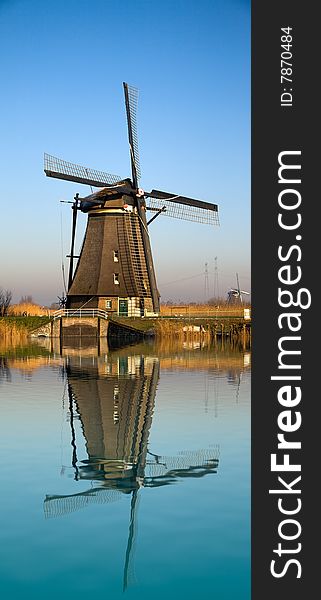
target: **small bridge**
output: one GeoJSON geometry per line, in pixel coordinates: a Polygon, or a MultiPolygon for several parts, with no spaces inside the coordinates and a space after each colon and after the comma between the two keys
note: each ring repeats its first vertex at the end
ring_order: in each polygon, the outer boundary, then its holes
{"type": "Polygon", "coordinates": [[[108,319],[108,313],[101,309],[80,308],[78,309],[61,309],[54,312],[52,316],[54,320],[64,318],[97,318],[108,319]]]}

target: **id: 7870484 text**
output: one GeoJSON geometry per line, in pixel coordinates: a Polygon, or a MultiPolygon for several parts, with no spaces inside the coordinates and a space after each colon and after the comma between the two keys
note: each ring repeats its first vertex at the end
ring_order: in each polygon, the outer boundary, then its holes
{"type": "Polygon", "coordinates": [[[293,90],[292,86],[293,82],[293,64],[292,59],[293,55],[292,51],[293,43],[292,27],[288,26],[289,27],[282,27],[281,30],[280,40],[281,44],[280,63],[280,72],[281,94],[281,106],[286,106],[288,107],[293,105],[293,90]]]}

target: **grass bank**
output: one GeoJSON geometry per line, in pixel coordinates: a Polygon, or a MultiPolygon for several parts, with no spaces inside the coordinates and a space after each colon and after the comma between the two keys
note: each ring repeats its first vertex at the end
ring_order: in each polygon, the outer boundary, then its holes
{"type": "Polygon", "coordinates": [[[194,315],[193,317],[187,317],[183,316],[174,318],[170,317],[146,318],[142,319],[136,318],[125,318],[117,317],[113,319],[113,322],[125,328],[129,328],[141,334],[147,335],[152,334],[159,339],[170,337],[180,338],[192,334],[206,335],[212,338],[223,336],[230,336],[228,337],[240,336],[244,334],[244,325],[248,334],[250,331],[249,324],[244,322],[243,315],[234,316],[222,314],[219,317],[194,315]]]}
{"type": "Polygon", "coordinates": [[[0,339],[6,339],[12,341],[19,341],[24,338],[28,336],[33,330],[45,324],[51,320],[46,316],[26,316],[22,317],[16,316],[9,316],[7,317],[0,317],[0,339]]]}

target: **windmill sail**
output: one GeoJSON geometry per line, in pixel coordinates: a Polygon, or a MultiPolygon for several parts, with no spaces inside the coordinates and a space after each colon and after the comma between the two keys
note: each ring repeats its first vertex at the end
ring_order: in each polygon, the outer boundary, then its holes
{"type": "MultiPolygon", "coordinates": [[[[133,186],[136,191],[139,187],[139,180],[141,175],[138,146],[137,121],[138,90],[124,82],[123,85],[124,91],[128,130],[128,138],[129,142],[132,176],[133,186]]],[[[153,308],[156,313],[159,313],[159,293],[157,287],[156,279],[149,236],[147,228],[147,224],[145,210],[143,210],[143,198],[135,196],[135,206],[139,220],[140,235],[142,243],[148,276],[149,285],[153,308]]]]}
{"type": "Polygon", "coordinates": [[[92,169],[76,164],[64,160],[45,153],[44,156],[44,169],[46,176],[89,185],[96,187],[107,187],[116,184],[122,180],[121,176],[109,174],[105,172],[92,169]]]}
{"type": "Polygon", "coordinates": [[[148,208],[152,210],[166,209],[161,213],[170,217],[197,222],[205,224],[215,225],[219,224],[218,215],[218,208],[216,204],[206,202],[182,196],[156,190],[152,190],[151,192],[146,193],[148,208]]]}
{"type": "Polygon", "coordinates": [[[44,512],[45,518],[56,518],[82,509],[92,504],[104,504],[114,502],[122,498],[121,492],[115,489],[105,489],[100,487],[96,487],[80,493],[71,495],[46,495],[44,502],[44,512]]]}
{"type": "Polygon", "coordinates": [[[124,90],[126,111],[128,130],[128,137],[129,141],[133,183],[135,188],[137,189],[141,175],[140,163],[138,145],[137,120],[138,92],[137,88],[130,86],[124,82],[123,84],[124,90]]]}

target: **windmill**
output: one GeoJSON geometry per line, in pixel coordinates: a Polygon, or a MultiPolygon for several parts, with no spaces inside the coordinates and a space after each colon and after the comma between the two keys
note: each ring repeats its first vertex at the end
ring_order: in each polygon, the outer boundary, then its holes
{"type": "Polygon", "coordinates": [[[242,290],[240,288],[239,278],[237,272],[236,274],[237,288],[231,288],[228,292],[228,303],[235,303],[239,302],[243,305],[243,295],[250,295],[250,292],[242,290]]]}
{"type": "Polygon", "coordinates": [[[131,178],[125,178],[74,164],[47,154],[44,157],[44,170],[47,176],[83,184],[102,189],[82,198],[77,194],[72,205],[72,227],[67,299],[66,308],[97,308],[114,311],[123,315],[140,316],[159,313],[159,293],[157,287],[148,227],[160,214],[175,218],[208,224],[218,224],[218,205],[153,189],[149,193],[138,187],[141,174],[138,147],[137,118],[138,89],[123,83],[127,121],[131,169],[131,178]],[[79,210],[88,215],[87,225],[80,256],[75,256],[75,240],[77,216],[79,210]],[[147,221],[146,210],[152,211],[154,215],[147,221]],[[76,258],[80,259],[74,271],[74,263],[76,258]]]}

